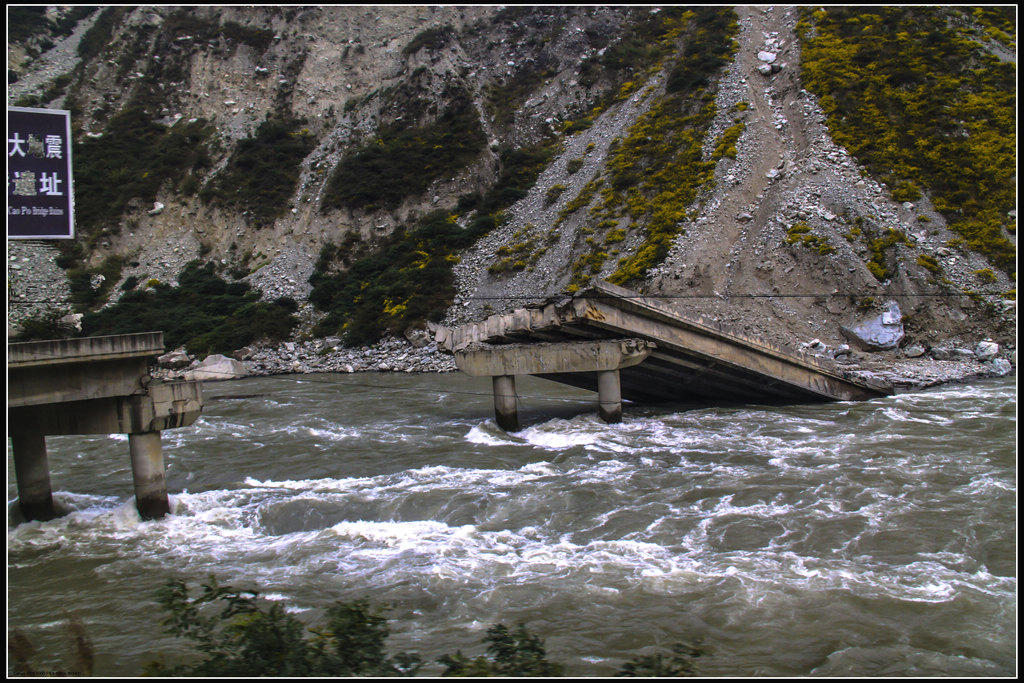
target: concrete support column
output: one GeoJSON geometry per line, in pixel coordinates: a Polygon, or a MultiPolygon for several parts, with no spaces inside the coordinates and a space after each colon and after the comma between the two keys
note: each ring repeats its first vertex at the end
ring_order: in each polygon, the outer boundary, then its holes
{"type": "Polygon", "coordinates": [[[607,423],[620,423],[622,419],[622,408],[620,374],[618,369],[612,370],[598,371],[597,375],[598,383],[599,411],[600,418],[607,423]]]}
{"type": "Polygon", "coordinates": [[[137,508],[143,519],[158,519],[169,513],[169,507],[161,445],[161,432],[155,431],[128,435],[137,508]]]}
{"type": "Polygon", "coordinates": [[[11,438],[20,509],[27,520],[46,521],[57,517],[53,503],[45,436],[44,435],[12,435],[11,438]]]}
{"type": "Polygon", "coordinates": [[[517,412],[517,402],[514,375],[495,375],[493,379],[493,388],[496,422],[501,429],[510,432],[519,431],[519,426],[517,412]]]}

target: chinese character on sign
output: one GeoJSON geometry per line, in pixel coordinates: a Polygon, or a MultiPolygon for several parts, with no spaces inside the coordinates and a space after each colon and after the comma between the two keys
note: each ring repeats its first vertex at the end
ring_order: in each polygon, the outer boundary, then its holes
{"type": "Polygon", "coordinates": [[[56,174],[48,174],[44,172],[42,175],[40,185],[40,193],[49,196],[63,196],[63,192],[58,189],[62,181],[56,174]]]}
{"type": "Polygon", "coordinates": [[[8,107],[8,238],[35,239],[69,239],[74,237],[74,201],[71,152],[70,115],[69,111],[14,107],[8,107]]]}
{"type": "Polygon", "coordinates": [[[16,131],[14,137],[8,139],[9,149],[9,157],[19,156],[20,157],[24,157],[25,153],[21,146],[26,141],[20,137],[16,131]]]}
{"type": "Polygon", "coordinates": [[[42,139],[39,138],[34,135],[30,135],[28,139],[29,153],[32,157],[40,158],[44,158],[44,148],[42,139]]]}
{"type": "Polygon", "coordinates": [[[14,172],[14,188],[12,191],[14,195],[29,197],[36,195],[36,177],[34,172],[30,171],[25,171],[17,172],[14,172]]]}
{"type": "Polygon", "coordinates": [[[46,144],[46,157],[49,158],[62,159],[62,145],[63,141],[61,137],[57,135],[48,135],[45,140],[46,144]]]}

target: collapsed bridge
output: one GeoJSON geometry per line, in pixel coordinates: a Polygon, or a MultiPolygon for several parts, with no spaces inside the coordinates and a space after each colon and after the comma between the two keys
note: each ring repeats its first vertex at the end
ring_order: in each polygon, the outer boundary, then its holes
{"type": "Polygon", "coordinates": [[[611,423],[621,419],[621,401],[691,403],[794,403],[865,400],[892,394],[891,388],[838,374],[832,365],[809,355],[797,354],[727,330],[718,324],[684,314],[656,300],[602,281],[586,290],[464,326],[435,328],[435,338],[440,348],[453,352],[459,369],[472,376],[492,376],[497,423],[509,432],[518,429],[514,383],[516,375],[527,374],[598,392],[601,417],[611,423]]]}

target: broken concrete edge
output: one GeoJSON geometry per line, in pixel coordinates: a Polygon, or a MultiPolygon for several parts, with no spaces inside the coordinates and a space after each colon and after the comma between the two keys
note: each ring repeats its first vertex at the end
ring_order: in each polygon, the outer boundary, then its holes
{"type": "Polygon", "coordinates": [[[164,353],[163,332],[148,332],[144,333],[38,341],[8,343],[7,368],[53,364],[90,362],[141,357],[156,357],[164,353]]]}

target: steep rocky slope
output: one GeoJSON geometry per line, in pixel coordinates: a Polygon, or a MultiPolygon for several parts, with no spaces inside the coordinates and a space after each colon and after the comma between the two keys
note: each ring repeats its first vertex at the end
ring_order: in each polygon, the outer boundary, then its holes
{"type": "MultiPolygon", "coordinates": [[[[259,288],[267,299],[288,295],[304,303],[321,248],[355,234],[371,249],[430,211],[442,208],[466,226],[475,214],[458,209],[460,198],[489,190],[502,171],[501,150],[550,144],[554,154],[524,197],[504,208],[502,223],[457,256],[454,302],[445,319],[454,324],[513,308],[619,272],[623,261],[644,248],[646,225],[621,212],[595,233],[602,197],[586,195],[589,183],[613,184],[610,166],[639,122],[668,98],[674,62],[654,59],[626,68],[608,59],[658,13],[620,8],[373,7],[195,8],[185,11],[149,6],[90,16],[45,50],[31,40],[9,45],[9,101],[57,108],[70,101],[82,141],[103,139],[117,113],[140,105],[168,131],[192,121],[211,122],[207,165],[191,171],[209,188],[233,166],[236,151],[270,118],[297,122],[290,134],[312,144],[295,169],[294,190],[276,215],[257,221],[257,204],[239,205],[184,190],[184,180],[168,179],[152,198],[131,200],[115,224],[82,226],[83,267],[97,269],[113,255],[121,258],[118,283],[130,277],[171,282],[191,259],[211,260],[259,288]],[[339,165],[386,137],[382,131],[419,131],[462,97],[472,102],[485,143],[472,163],[430,179],[425,188],[391,202],[328,206],[332,178],[339,165]],[[80,47],[106,21],[106,45],[92,53],[80,47]]],[[[839,330],[898,303],[907,331],[906,344],[972,343],[989,336],[1015,349],[1015,306],[1004,296],[1016,283],[977,254],[946,246],[954,236],[927,198],[901,203],[830,138],[820,105],[802,86],[795,7],[740,7],[735,56],[713,79],[714,116],[703,138],[704,158],[715,160],[713,174],[676,225],[677,233],[663,261],[630,286],[777,344],[795,347],[816,338],[833,348],[845,342],[839,330]],[[886,280],[868,269],[878,250],[869,238],[898,233],[906,237],[885,246],[886,280]],[[720,145],[731,134],[733,149],[723,155],[720,145]],[[932,264],[941,264],[944,282],[938,282],[932,264]]],[[[52,246],[13,242],[9,247],[10,298],[56,302],[65,290],[54,278],[52,246]]],[[[307,304],[302,313],[311,324],[320,314],[307,304]]],[[[9,305],[9,318],[34,309],[9,305]]],[[[694,39],[668,32],[679,47],[694,39]]],[[[107,282],[110,301],[119,292],[107,282]]]]}

